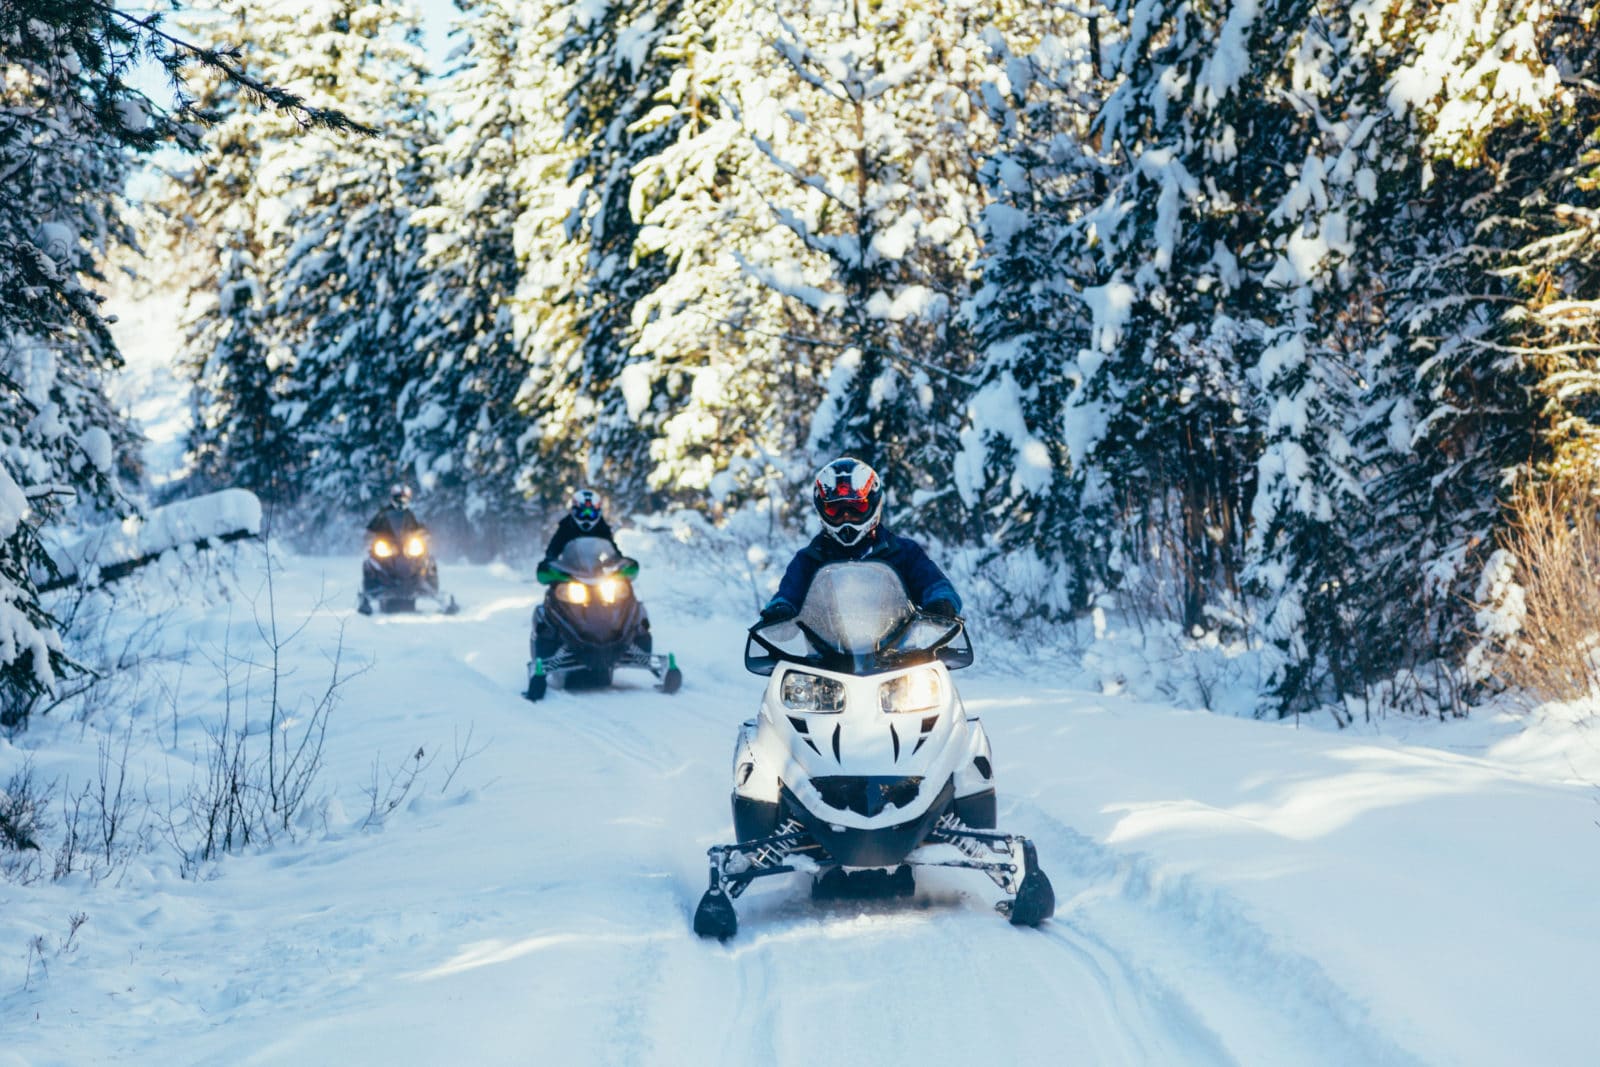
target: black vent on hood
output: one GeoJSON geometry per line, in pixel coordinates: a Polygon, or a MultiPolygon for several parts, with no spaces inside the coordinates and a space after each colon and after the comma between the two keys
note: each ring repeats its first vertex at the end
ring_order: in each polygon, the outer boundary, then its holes
{"type": "Polygon", "coordinates": [[[903,808],[914,802],[918,795],[923,778],[919,776],[903,777],[856,776],[830,776],[812,779],[812,784],[829,807],[841,810],[848,810],[864,816],[875,816],[890,806],[903,808]]]}

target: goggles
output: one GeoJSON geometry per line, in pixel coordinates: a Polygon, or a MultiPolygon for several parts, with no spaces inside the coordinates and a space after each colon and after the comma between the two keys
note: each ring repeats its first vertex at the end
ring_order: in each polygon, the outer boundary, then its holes
{"type": "Polygon", "coordinates": [[[822,504],[822,512],[828,519],[843,519],[851,517],[860,518],[866,516],[869,510],[869,502],[864,495],[859,497],[849,496],[825,500],[822,504]]]}

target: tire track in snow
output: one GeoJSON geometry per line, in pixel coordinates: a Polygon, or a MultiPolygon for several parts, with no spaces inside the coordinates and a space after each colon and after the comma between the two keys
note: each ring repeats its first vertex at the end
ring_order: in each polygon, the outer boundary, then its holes
{"type": "Polygon", "coordinates": [[[1169,877],[1145,854],[1108,849],[1024,799],[1013,802],[1022,813],[1007,824],[1028,827],[1055,885],[1059,903],[1054,924],[1089,932],[1102,949],[1123,961],[1120,966],[1147,985],[1166,988],[1189,1005],[1194,1026],[1205,1027],[1208,1015],[1229,1025],[1218,1035],[1231,1058],[1257,1063],[1263,1057],[1300,1063],[1419,1065],[1419,1060],[1369,1023],[1367,1006],[1331,980],[1317,962],[1273,941],[1271,934],[1247,917],[1240,902],[1225,891],[1187,876],[1169,877]],[[1241,1033],[1242,1022],[1253,1029],[1241,1033]]]}

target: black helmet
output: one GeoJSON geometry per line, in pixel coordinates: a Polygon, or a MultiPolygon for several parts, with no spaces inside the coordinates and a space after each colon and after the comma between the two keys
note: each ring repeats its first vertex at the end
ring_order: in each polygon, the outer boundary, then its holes
{"type": "Polygon", "coordinates": [[[575,491],[571,505],[572,516],[581,530],[587,531],[591,529],[600,521],[602,514],[602,505],[600,495],[593,490],[585,488],[575,491]]]}
{"type": "Polygon", "coordinates": [[[403,483],[396,483],[391,486],[391,494],[390,501],[392,506],[399,508],[408,507],[412,497],[412,492],[409,486],[403,483]]]}
{"type": "Polygon", "coordinates": [[[870,535],[880,522],[883,502],[881,483],[875,471],[864,462],[842,456],[826,465],[817,472],[813,487],[813,501],[826,531],[843,545],[853,545],[870,535]]]}

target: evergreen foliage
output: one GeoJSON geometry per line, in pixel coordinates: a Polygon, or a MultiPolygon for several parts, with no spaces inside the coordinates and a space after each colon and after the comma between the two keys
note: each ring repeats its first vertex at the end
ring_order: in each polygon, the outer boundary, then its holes
{"type": "Polygon", "coordinates": [[[136,62],[153,59],[176,77],[195,68],[216,73],[232,85],[261,95],[310,126],[349,126],[337,111],[308,109],[294,93],[251,79],[225,54],[193,46],[163,30],[159,15],[133,16],[92,0],[11,0],[0,8],[0,724],[16,726],[70,664],[53,620],[38,598],[36,582],[52,569],[40,543],[40,530],[52,522],[85,522],[98,511],[120,513],[129,507],[119,475],[138,475],[131,428],[105,397],[105,379],[121,362],[92,285],[113,246],[133,244],[122,191],[136,155],[165,143],[193,144],[194,121],[208,118],[181,85],[171,109],[166,111],[128,83],[136,62]]]}
{"type": "Polygon", "coordinates": [[[523,82],[529,77],[523,51],[529,34],[513,5],[500,0],[459,0],[457,59],[433,106],[451,118],[450,128],[428,154],[436,168],[432,201],[412,217],[427,235],[415,332],[418,369],[403,388],[401,469],[412,472],[440,531],[456,544],[498,543],[500,532],[521,515],[518,440],[526,428],[515,402],[528,370],[517,334],[514,307],[526,264],[517,249],[517,223],[532,203],[524,166],[538,151],[530,131],[538,127],[523,82]]]}
{"type": "Polygon", "coordinates": [[[976,161],[993,143],[987,116],[973,99],[982,53],[968,5],[840,1],[780,6],[779,30],[772,43],[781,60],[775,84],[763,88],[785,105],[767,112],[753,134],[757,148],[788,181],[766,196],[771,215],[794,239],[778,256],[744,258],[754,277],[789,300],[796,321],[790,355],[824,369],[824,396],[809,429],[807,450],[818,462],[845,452],[869,461],[883,477],[899,522],[947,536],[961,532],[964,518],[951,479],[963,403],[971,387],[972,345],[957,311],[972,289],[979,246],[976,223],[985,197],[976,161]]]}
{"type": "Polygon", "coordinates": [[[320,98],[383,132],[372,139],[354,139],[331,132],[309,131],[285,146],[260,176],[279,213],[274,227],[287,244],[272,290],[274,324],[290,359],[290,384],[280,405],[285,430],[299,443],[304,463],[297,520],[318,531],[354,519],[386,496],[387,486],[409,474],[398,467],[404,452],[403,406],[412,400],[423,362],[417,337],[424,324],[417,298],[426,280],[421,265],[425,232],[413,216],[431,202],[433,181],[424,151],[432,142],[418,24],[410,7],[376,0],[343,0],[314,7],[282,42],[283,59],[274,79],[288,85],[315,85],[320,98]]]}
{"type": "Polygon", "coordinates": [[[1303,0],[1115,0],[1078,6],[863,0],[759,4],[744,0],[621,0],[606,4],[459,0],[457,58],[430,89],[404,39],[410,18],[393,3],[322,5],[340,25],[263,19],[219,48],[316,106],[342,107],[384,134],[364,145],[312,135],[215,92],[208,170],[182,193],[210,246],[193,346],[205,416],[195,450],[208,478],[281,478],[311,525],[393,475],[416,479],[437,520],[487,544],[579,483],[594,482],[623,510],[674,503],[788,514],[815,465],[841,451],[861,455],[885,474],[895,522],[974,547],[1020,617],[1058,620],[1112,601],[1183,634],[1237,636],[1268,649],[1262,710],[1275,714],[1393,694],[1399,678],[1430,699],[1459,681],[1475,591],[1515,484],[1587,476],[1595,461],[1597,196],[1596,3],[1576,0],[1372,0],[1330,7],[1303,0]]]}

